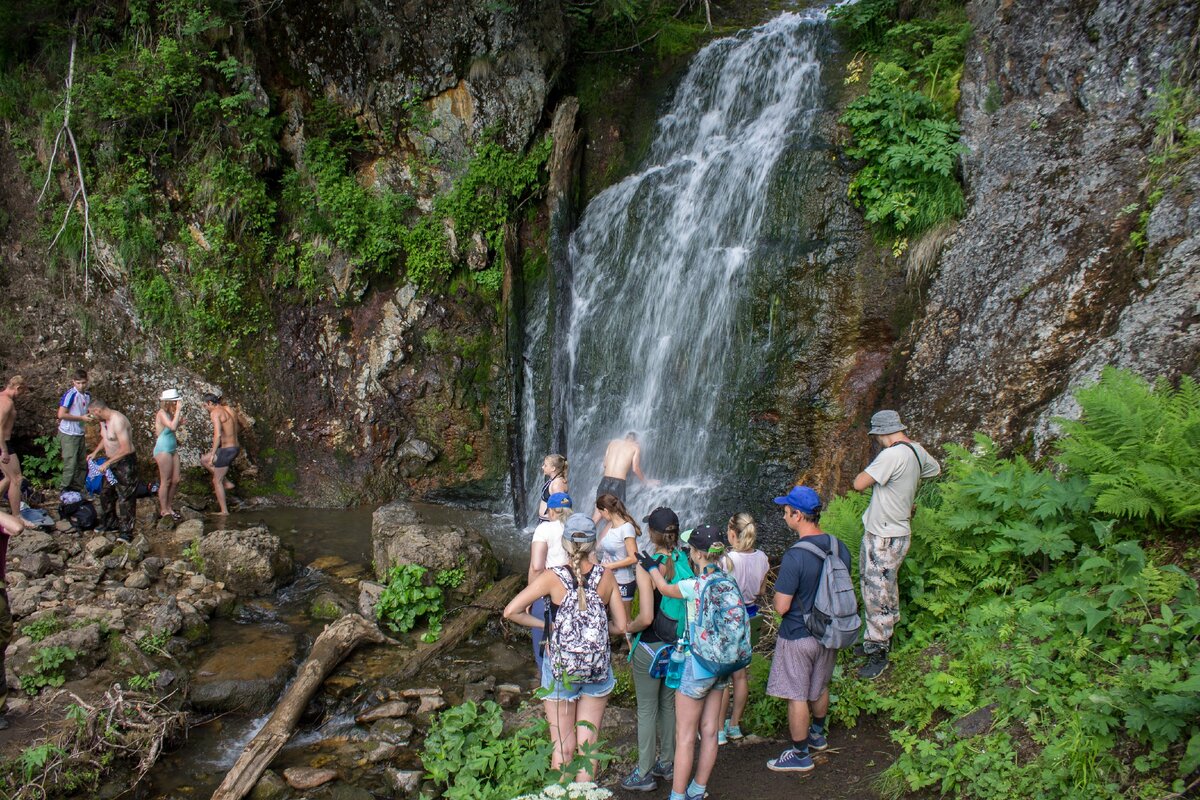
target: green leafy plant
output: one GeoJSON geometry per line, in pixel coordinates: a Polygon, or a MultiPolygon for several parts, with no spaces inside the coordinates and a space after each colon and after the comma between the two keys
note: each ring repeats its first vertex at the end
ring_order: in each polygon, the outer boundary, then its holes
{"type": "Polygon", "coordinates": [[[65,681],[65,674],[68,664],[76,659],[78,655],[72,648],[64,645],[50,647],[42,647],[35,651],[28,665],[26,672],[20,676],[20,686],[28,695],[35,695],[44,687],[60,687],[65,681]]]}
{"type": "Polygon", "coordinates": [[[445,589],[453,590],[461,586],[466,576],[465,566],[461,566],[456,568],[440,570],[435,577],[435,584],[445,589]]]}
{"type": "Polygon", "coordinates": [[[28,636],[35,642],[39,642],[51,635],[58,632],[62,629],[62,623],[57,617],[43,617],[43,618],[23,623],[21,627],[21,635],[28,636]]]}
{"type": "Polygon", "coordinates": [[[149,655],[166,655],[166,645],[170,640],[172,635],[170,631],[164,629],[156,633],[147,633],[138,638],[136,642],[138,649],[149,655]]]}
{"type": "Polygon", "coordinates": [[[129,677],[128,682],[130,688],[139,691],[149,691],[155,688],[158,679],[161,674],[157,671],[153,671],[146,675],[133,675],[129,677]]]}
{"type": "Polygon", "coordinates": [[[34,445],[44,453],[40,456],[35,453],[23,454],[21,461],[23,474],[38,483],[47,483],[60,475],[62,469],[61,446],[57,436],[41,436],[34,439],[34,445]]]}
{"type": "Polygon", "coordinates": [[[541,787],[550,779],[549,765],[551,750],[547,723],[541,719],[504,737],[502,709],[492,701],[479,704],[467,702],[441,712],[435,719],[424,744],[422,759],[428,777],[445,788],[443,796],[451,800],[506,800],[541,787]]]}
{"type": "Polygon", "coordinates": [[[39,745],[27,747],[22,750],[19,759],[22,775],[26,783],[33,781],[34,777],[42,772],[47,763],[54,757],[64,755],[65,751],[52,743],[48,742],[39,745]]]}
{"type": "Polygon", "coordinates": [[[776,735],[787,723],[787,702],[780,698],[768,696],[766,690],[771,664],[771,660],[755,652],[748,670],[750,689],[750,696],[742,720],[742,727],[759,735],[769,737],[776,735]]]}
{"type": "Polygon", "coordinates": [[[203,557],[201,553],[201,543],[199,538],[196,538],[183,548],[180,556],[191,563],[197,572],[203,573],[206,565],[203,557]]]}
{"type": "Polygon", "coordinates": [[[443,590],[439,585],[429,585],[427,578],[428,570],[424,567],[412,564],[394,566],[388,573],[387,585],[377,601],[375,609],[377,619],[388,628],[395,632],[402,633],[410,631],[423,619],[429,623],[430,633],[436,635],[439,630],[444,609],[443,590]]]}

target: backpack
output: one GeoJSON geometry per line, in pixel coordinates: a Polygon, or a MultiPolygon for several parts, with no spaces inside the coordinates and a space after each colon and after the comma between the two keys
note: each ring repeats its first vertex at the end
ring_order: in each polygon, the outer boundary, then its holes
{"type": "MultiPolygon", "coordinates": [[[[661,641],[673,644],[685,634],[687,611],[687,600],[662,596],[659,608],[653,619],[652,628],[661,641]]],[[[689,559],[678,548],[669,554],[674,571],[670,584],[676,584],[683,580],[695,577],[689,559]]]]}
{"type": "Polygon", "coordinates": [[[812,610],[804,615],[804,622],[810,634],[819,640],[822,645],[831,649],[841,649],[851,646],[857,641],[862,622],[858,612],[858,605],[848,566],[844,564],[839,554],[839,541],[830,534],[830,549],[828,553],[809,541],[800,541],[794,545],[823,559],[822,571],[812,610]]]}
{"type": "Polygon", "coordinates": [[[93,503],[89,500],[83,500],[71,514],[66,517],[77,530],[90,530],[96,528],[98,521],[98,515],[93,503]]]}
{"type": "Polygon", "coordinates": [[[718,571],[705,578],[697,600],[697,614],[688,631],[689,645],[692,655],[701,667],[719,678],[728,676],[748,666],[751,660],[751,650],[749,617],[736,582],[724,572],[718,571]]]}
{"type": "Polygon", "coordinates": [[[552,675],[559,682],[569,681],[576,684],[600,682],[606,679],[611,668],[611,654],[606,606],[596,591],[604,573],[604,567],[594,566],[586,578],[583,586],[586,603],[586,608],[580,611],[576,598],[577,585],[572,572],[566,567],[555,567],[551,569],[567,590],[567,595],[555,614],[555,622],[549,638],[549,650],[552,675]]]}

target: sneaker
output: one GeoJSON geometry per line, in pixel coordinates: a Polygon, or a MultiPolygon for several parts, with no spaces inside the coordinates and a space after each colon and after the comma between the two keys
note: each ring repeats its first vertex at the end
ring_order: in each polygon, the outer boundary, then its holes
{"type": "Polygon", "coordinates": [[[852,652],[855,657],[863,657],[867,656],[867,653],[862,642],[853,645],[852,652]]]}
{"type": "Polygon", "coordinates": [[[723,731],[729,741],[736,741],[745,737],[739,726],[732,726],[727,723],[723,731]]]}
{"type": "Polygon", "coordinates": [[[792,748],[786,750],[778,757],[767,762],[768,768],[773,771],[782,772],[807,772],[813,770],[815,765],[808,753],[801,753],[792,748]]]}
{"type": "Polygon", "coordinates": [[[635,768],[633,772],[621,781],[622,788],[631,791],[653,791],[657,789],[657,782],[653,776],[653,769],[650,775],[642,776],[639,769],[635,768]]]}
{"type": "Polygon", "coordinates": [[[858,677],[869,680],[875,680],[887,669],[890,663],[887,652],[874,652],[869,655],[866,665],[859,669],[857,673],[858,677]]]}
{"type": "Polygon", "coordinates": [[[810,750],[821,751],[828,749],[828,743],[823,731],[817,731],[814,727],[810,727],[808,735],[808,742],[810,750]]]}
{"type": "Polygon", "coordinates": [[[673,779],[673,762],[665,762],[657,761],[649,774],[654,777],[669,781],[673,779]]]}
{"type": "Polygon", "coordinates": [[[707,790],[696,794],[693,794],[689,792],[685,792],[685,800],[704,800],[704,798],[708,796],[707,790]]]}
{"type": "Polygon", "coordinates": [[[727,729],[723,727],[718,731],[717,738],[717,742],[719,746],[724,745],[728,743],[727,729]]]}

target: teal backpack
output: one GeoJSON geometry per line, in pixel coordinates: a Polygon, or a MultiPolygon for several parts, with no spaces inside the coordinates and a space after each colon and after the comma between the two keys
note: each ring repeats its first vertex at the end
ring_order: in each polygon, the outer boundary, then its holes
{"type": "Polygon", "coordinates": [[[728,676],[748,666],[751,660],[751,650],[749,617],[736,582],[727,574],[718,570],[705,577],[697,599],[698,613],[688,632],[689,646],[693,657],[700,667],[719,678],[728,676]]]}

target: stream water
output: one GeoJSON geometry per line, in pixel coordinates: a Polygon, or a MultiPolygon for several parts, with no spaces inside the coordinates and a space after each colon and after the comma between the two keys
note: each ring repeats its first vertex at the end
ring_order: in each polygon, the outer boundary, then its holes
{"type": "MultiPolygon", "coordinates": [[[[565,440],[576,507],[590,510],[608,441],[635,430],[643,443],[646,476],[663,481],[658,487],[631,481],[628,506],[639,517],[657,505],[671,505],[688,525],[740,495],[732,465],[750,422],[739,406],[765,346],[746,323],[754,279],[771,262],[772,244],[763,224],[770,204],[795,202],[804,182],[774,180],[793,152],[809,146],[824,94],[820,56],[828,35],[824,10],[782,14],[764,25],[709,44],[695,57],[660,121],[642,169],[593,198],[570,240],[570,290],[563,308],[546,310],[557,326],[549,331],[544,317],[531,317],[527,330],[527,365],[548,361],[566,368],[526,376],[527,388],[551,382],[551,393],[527,391],[523,410],[526,448],[546,448],[565,440]],[[531,357],[549,351],[549,359],[531,357]]],[[[540,452],[525,451],[528,508],[535,508],[540,485],[540,452]]]]}

